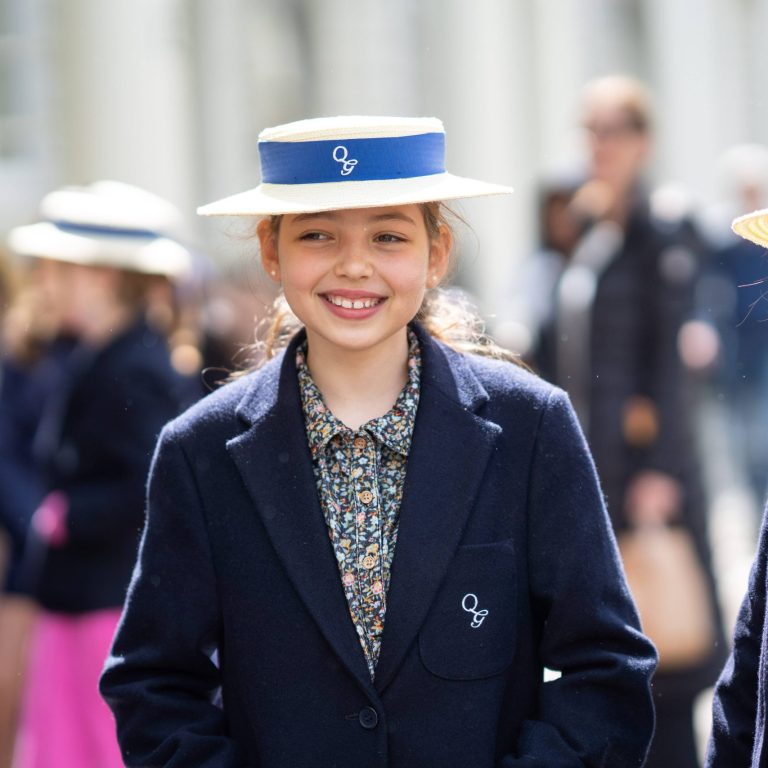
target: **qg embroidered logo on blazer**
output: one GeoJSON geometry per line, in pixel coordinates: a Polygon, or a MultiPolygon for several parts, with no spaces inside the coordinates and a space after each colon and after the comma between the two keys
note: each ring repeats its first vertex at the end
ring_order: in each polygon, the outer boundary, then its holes
{"type": "Polygon", "coordinates": [[[422,662],[432,674],[446,679],[465,680],[489,677],[503,672],[511,663],[515,654],[517,605],[514,549],[510,541],[498,543],[462,546],[458,548],[447,574],[445,581],[419,635],[419,646],[422,662]]]}

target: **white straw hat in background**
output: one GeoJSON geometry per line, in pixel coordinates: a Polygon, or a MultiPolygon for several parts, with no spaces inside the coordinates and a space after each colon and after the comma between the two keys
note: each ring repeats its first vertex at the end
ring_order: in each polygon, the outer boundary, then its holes
{"type": "Polygon", "coordinates": [[[260,135],[258,144],[261,166],[262,184],[252,189],[197,208],[200,215],[272,215],[342,209],[398,205],[511,193],[510,187],[452,175],[445,170],[445,133],[442,122],[435,118],[412,118],[357,116],[342,116],[307,119],[266,129],[260,135]]]}
{"type": "Polygon", "coordinates": [[[141,273],[179,277],[190,271],[191,253],[170,236],[180,229],[181,216],[177,208],[164,199],[137,187],[114,181],[100,181],[84,187],[67,187],[51,192],[42,199],[39,209],[41,222],[12,229],[8,236],[8,246],[19,255],[50,259],[92,266],[107,266],[141,273]]]}

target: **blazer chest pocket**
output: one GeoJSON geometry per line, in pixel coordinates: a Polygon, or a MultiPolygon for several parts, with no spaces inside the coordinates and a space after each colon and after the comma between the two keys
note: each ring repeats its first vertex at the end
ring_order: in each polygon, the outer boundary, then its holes
{"type": "Polygon", "coordinates": [[[419,649],[423,664],[433,675],[452,680],[467,680],[488,677],[501,673],[511,664],[515,651],[516,607],[515,552],[510,540],[499,543],[463,546],[459,548],[450,566],[445,580],[419,635],[419,649]]]}

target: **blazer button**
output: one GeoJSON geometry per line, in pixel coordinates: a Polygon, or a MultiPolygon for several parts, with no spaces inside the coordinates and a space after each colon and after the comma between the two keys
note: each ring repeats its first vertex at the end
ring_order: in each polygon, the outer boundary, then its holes
{"type": "Polygon", "coordinates": [[[375,728],[378,722],[378,716],[376,711],[372,707],[366,706],[359,712],[359,721],[362,727],[369,730],[375,728]]]}

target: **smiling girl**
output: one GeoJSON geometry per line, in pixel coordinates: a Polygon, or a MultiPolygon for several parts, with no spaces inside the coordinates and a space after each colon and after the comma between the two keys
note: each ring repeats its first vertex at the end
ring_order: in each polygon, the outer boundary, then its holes
{"type": "Polygon", "coordinates": [[[589,453],[565,394],[502,358],[509,357],[476,331],[476,319],[449,308],[438,289],[448,270],[453,237],[441,200],[504,193],[510,189],[451,175],[444,170],[444,131],[436,119],[349,117],[308,120],[268,129],[260,135],[261,186],[202,208],[201,214],[255,217],[263,267],[278,284],[301,329],[291,334],[280,310],[268,339],[266,364],[217,391],[165,428],[156,451],[149,486],[147,522],[134,579],[100,689],[115,712],[125,765],[232,767],[554,768],[641,766],[654,725],[649,683],[656,655],[642,633],[624,580],[589,453]]]}

